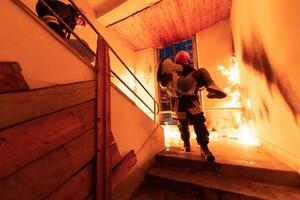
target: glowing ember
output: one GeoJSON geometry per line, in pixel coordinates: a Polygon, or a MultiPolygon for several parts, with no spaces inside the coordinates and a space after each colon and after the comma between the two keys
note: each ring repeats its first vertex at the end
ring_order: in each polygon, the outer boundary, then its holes
{"type": "Polygon", "coordinates": [[[251,121],[248,121],[248,122],[241,125],[238,130],[238,139],[240,143],[247,145],[259,145],[259,143],[255,135],[253,134],[255,131],[251,121]]]}
{"type": "Polygon", "coordinates": [[[179,147],[177,146],[182,146],[182,142],[180,138],[180,134],[178,130],[177,126],[171,125],[163,125],[162,127],[164,128],[165,144],[166,148],[167,146],[167,151],[170,146],[174,146],[179,147]]]}

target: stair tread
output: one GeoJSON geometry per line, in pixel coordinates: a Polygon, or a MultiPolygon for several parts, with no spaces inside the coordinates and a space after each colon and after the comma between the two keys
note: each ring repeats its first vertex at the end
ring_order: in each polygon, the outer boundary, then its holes
{"type": "Polygon", "coordinates": [[[159,188],[154,186],[146,185],[141,186],[143,187],[138,188],[138,190],[132,195],[131,200],[154,200],[152,199],[159,200],[164,200],[168,199],[177,200],[193,200],[197,199],[198,200],[200,198],[195,198],[192,194],[188,193],[184,193],[181,191],[172,190],[167,188],[159,188]]]}
{"type": "MultiPolygon", "coordinates": [[[[267,162],[269,161],[259,161],[261,162],[255,161],[246,160],[231,158],[221,158],[216,155],[216,159],[215,163],[223,165],[240,166],[244,167],[257,168],[270,170],[277,171],[281,171],[291,173],[295,173],[293,174],[298,175],[298,173],[284,164],[279,164],[273,165],[269,163],[267,162]]],[[[180,159],[184,160],[188,160],[207,163],[201,156],[200,153],[193,152],[187,153],[183,151],[169,151],[165,149],[163,150],[156,155],[159,157],[166,157],[180,159]]]]}
{"type": "Polygon", "coordinates": [[[264,199],[276,199],[280,200],[285,199],[300,199],[300,192],[299,188],[294,187],[290,187],[265,183],[259,183],[247,180],[236,179],[210,173],[187,169],[188,168],[172,168],[154,167],[147,172],[147,175],[169,180],[184,184],[191,184],[196,186],[226,191],[234,193],[238,193],[244,195],[264,199]]]}
{"type": "MultiPolygon", "coordinates": [[[[266,160],[266,163],[262,165],[256,163],[252,163],[248,160],[238,160],[240,161],[244,161],[239,163],[235,162],[229,162],[233,160],[231,159],[224,161],[216,154],[216,162],[212,164],[208,162],[203,159],[199,152],[186,153],[182,151],[168,151],[164,150],[157,154],[156,159],[158,165],[165,166],[187,167],[192,169],[196,169],[199,171],[209,171],[209,172],[239,179],[246,179],[258,182],[278,184],[290,186],[300,186],[300,177],[297,171],[294,171],[288,167],[282,166],[284,167],[277,167],[280,165],[273,165],[273,162],[267,163],[270,160],[266,160]]],[[[226,159],[228,159],[229,155],[226,159]]]]}

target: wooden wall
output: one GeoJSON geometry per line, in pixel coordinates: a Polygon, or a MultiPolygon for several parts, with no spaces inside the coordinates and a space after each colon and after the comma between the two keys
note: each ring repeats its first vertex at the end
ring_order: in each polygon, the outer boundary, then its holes
{"type": "MultiPolygon", "coordinates": [[[[85,81],[76,83],[68,84],[33,90],[26,90],[14,93],[15,87],[11,87],[10,91],[0,94],[0,200],[39,200],[43,199],[60,200],[82,200],[95,198],[97,170],[96,165],[96,90],[96,81],[85,81]]],[[[133,150],[123,157],[121,155],[112,133],[109,132],[110,149],[111,161],[110,167],[112,175],[109,181],[112,191],[124,180],[131,169],[137,162],[136,156],[133,150]]],[[[1,81],[0,81],[0,87],[5,85],[1,81]]],[[[20,82],[15,81],[16,85],[20,82]]]]}
{"type": "Polygon", "coordinates": [[[35,90],[31,90],[19,92],[0,94],[0,163],[0,199],[11,200],[38,200],[43,199],[68,200],[83,200],[93,195],[95,184],[94,185],[95,165],[95,105],[95,81],[89,81],[87,82],[76,83],[35,90]]]}

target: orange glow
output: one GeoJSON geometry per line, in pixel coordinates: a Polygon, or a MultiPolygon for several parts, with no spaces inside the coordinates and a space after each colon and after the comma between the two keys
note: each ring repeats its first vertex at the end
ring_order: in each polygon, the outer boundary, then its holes
{"type": "MultiPolygon", "coordinates": [[[[223,108],[233,108],[232,113],[234,117],[234,122],[237,126],[233,127],[223,126],[225,127],[215,131],[210,130],[210,140],[214,140],[223,137],[227,137],[232,139],[236,139],[240,143],[246,145],[259,145],[258,141],[255,134],[255,130],[253,124],[251,120],[247,119],[245,113],[242,111],[251,110],[251,102],[248,97],[244,105],[242,104],[240,90],[239,88],[240,84],[240,79],[239,68],[236,62],[235,57],[232,57],[232,66],[230,69],[226,69],[223,65],[219,65],[217,68],[227,79],[229,84],[224,90],[228,95],[227,99],[230,99],[224,103],[223,108]]],[[[177,126],[170,126],[167,125],[163,126],[165,134],[165,144],[167,148],[172,146],[182,147],[182,142],[180,138],[180,134],[178,130],[177,126]]],[[[191,139],[196,137],[191,125],[191,139]]]]}
{"type": "MultiPolygon", "coordinates": [[[[130,74],[125,72],[125,73],[120,71],[119,73],[122,80],[124,80],[124,81],[131,90],[135,91],[136,89],[136,85],[134,77],[130,74]]],[[[112,81],[118,88],[132,100],[134,101],[136,100],[134,94],[122,83],[116,78],[113,78],[112,81]]],[[[134,74],[134,69],[130,68],[130,69],[134,74]]],[[[117,71],[116,69],[115,71],[117,71]]]]}
{"type": "MultiPolygon", "coordinates": [[[[130,74],[129,73],[125,79],[129,87],[133,90],[135,90],[136,85],[134,77],[130,74]]],[[[135,74],[134,69],[130,68],[130,70],[134,75],[134,72],[135,74]]]]}
{"type": "Polygon", "coordinates": [[[239,85],[240,87],[240,77],[239,68],[236,61],[236,57],[232,57],[232,65],[230,69],[226,69],[225,67],[221,65],[217,67],[222,74],[222,75],[226,76],[229,83],[229,86],[224,89],[227,93],[230,98],[230,101],[225,103],[224,107],[239,108],[239,109],[233,111],[235,122],[238,126],[237,128],[233,128],[230,132],[228,136],[238,139],[240,143],[247,145],[260,145],[255,135],[255,131],[251,121],[252,120],[246,119],[245,113],[241,110],[251,109],[251,102],[248,97],[244,105],[242,105],[240,90],[239,85]]]}
{"type": "Polygon", "coordinates": [[[177,126],[167,125],[162,125],[162,126],[164,130],[165,145],[167,149],[167,151],[170,146],[182,146],[182,142],[180,138],[180,134],[178,130],[177,126]]]}
{"type": "Polygon", "coordinates": [[[223,106],[226,107],[230,107],[232,108],[237,107],[241,107],[241,103],[240,99],[241,99],[239,88],[240,82],[240,77],[238,65],[237,65],[235,57],[232,57],[232,64],[231,68],[227,69],[222,65],[217,66],[217,68],[221,73],[223,76],[227,77],[227,79],[229,84],[225,89],[224,87],[224,91],[228,94],[230,101],[226,102],[227,103],[223,106]]]}

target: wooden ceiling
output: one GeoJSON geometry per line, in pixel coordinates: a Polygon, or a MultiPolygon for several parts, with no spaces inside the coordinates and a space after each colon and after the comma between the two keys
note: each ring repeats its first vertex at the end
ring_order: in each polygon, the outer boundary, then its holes
{"type": "Polygon", "coordinates": [[[231,6],[231,0],[163,0],[126,18],[107,26],[107,28],[115,30],[137,50],[153,47],[158,48],[190,38],[196,33],[203,29],[224,19],[229,17],[231,6]]]}

